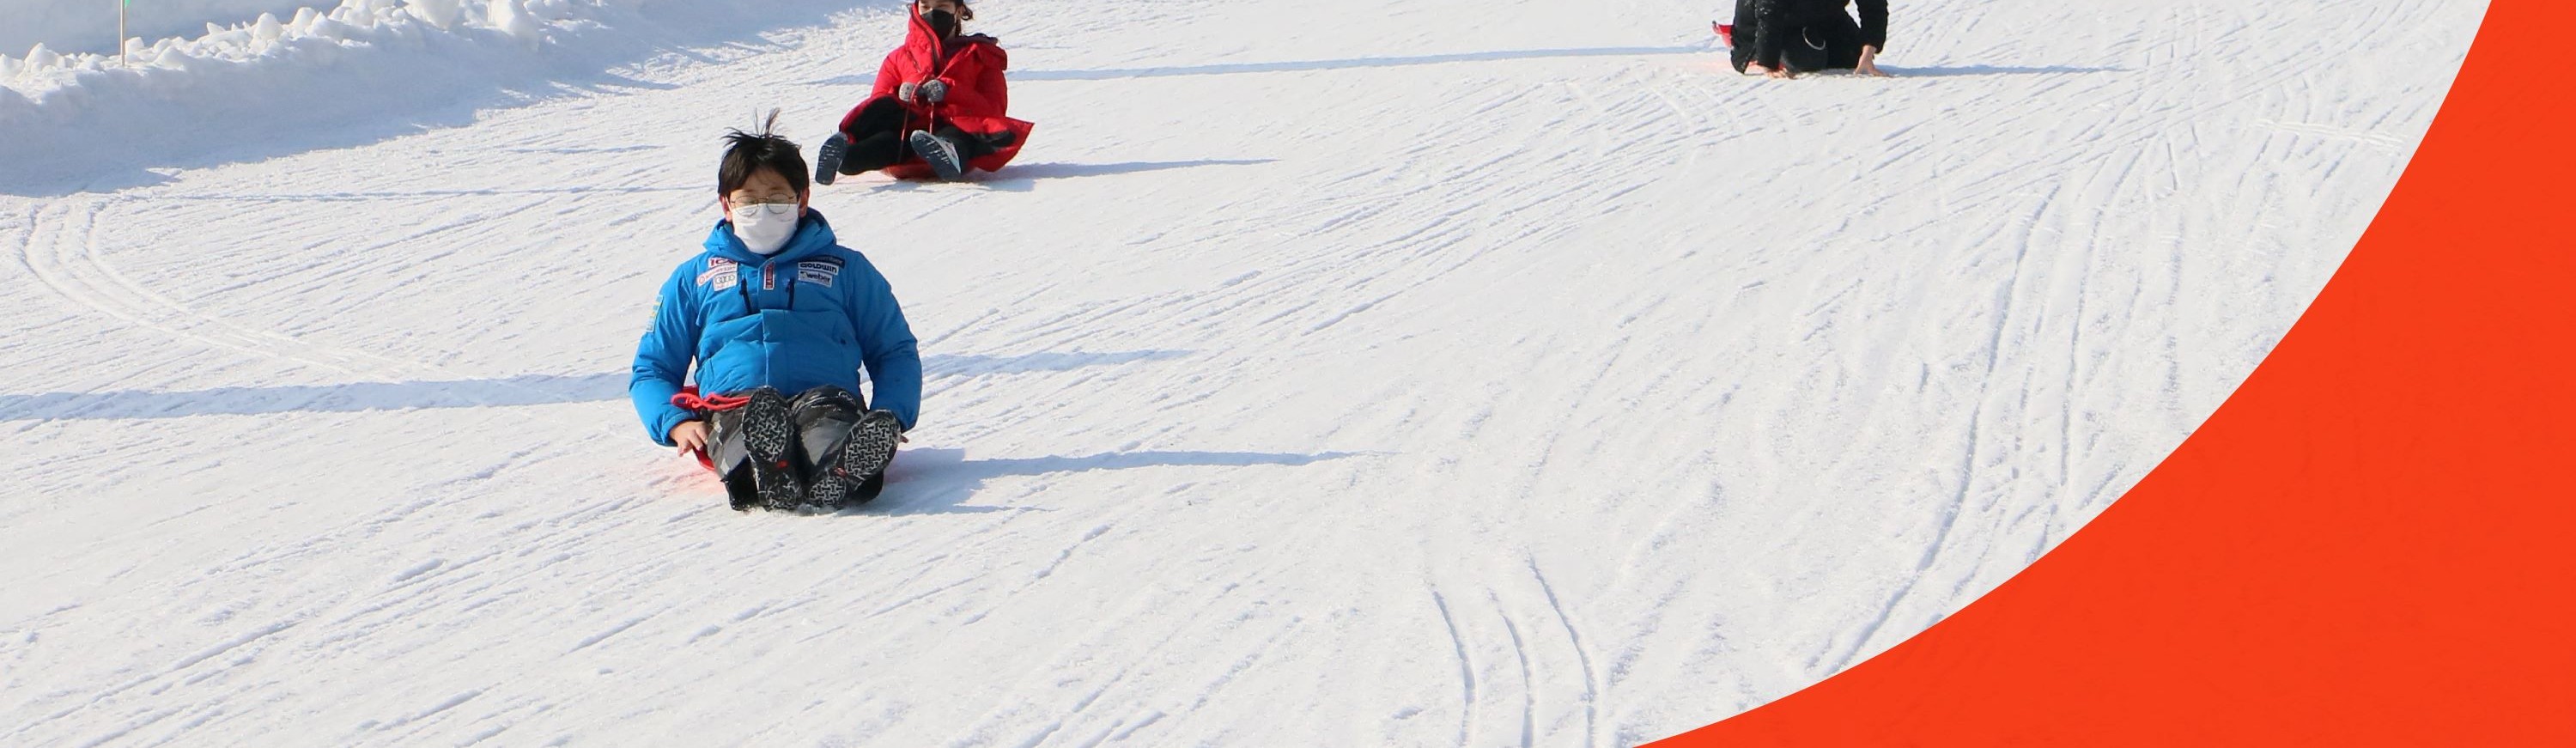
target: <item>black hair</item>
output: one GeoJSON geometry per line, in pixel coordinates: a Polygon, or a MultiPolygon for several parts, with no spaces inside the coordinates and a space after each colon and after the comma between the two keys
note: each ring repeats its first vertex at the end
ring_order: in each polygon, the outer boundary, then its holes
{"type": "Polygon", "coordinates": [[[758,171],[769,170],[784,178],[799,196],[809,192],[808,166],[797,143],[775,134],[779,110],[772,109],[760,122],[756,130],[749,132],[739,129],[729,129],[725,139],[728,144],[720,165],[718,189],[719,195],[729,195],[744,184],[758,171]]]}

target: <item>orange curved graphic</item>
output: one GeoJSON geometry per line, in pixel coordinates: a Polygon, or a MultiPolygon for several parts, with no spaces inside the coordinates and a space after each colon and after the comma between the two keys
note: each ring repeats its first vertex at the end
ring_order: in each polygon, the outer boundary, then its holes
{"type": "Polygon", "coordinates": [[[2496,0],[2427,138],[2364,237],[2295,328],[2213,417],[2123,499],[2019,576],[1914,639],[1801,693],[1665,742],[1663,746],[2576,745],[2576,563],[2576,253],[2576,105],[2558,32],[2576,22],[2568,5],[2540,0],[2496,0]]]}

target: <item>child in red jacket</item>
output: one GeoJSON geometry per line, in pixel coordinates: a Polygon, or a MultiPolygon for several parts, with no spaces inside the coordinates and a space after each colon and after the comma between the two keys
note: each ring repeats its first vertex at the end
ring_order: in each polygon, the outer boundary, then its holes
{"type": "Polygon", "coordinates": [[[1014,157],[1034,124],[1007,117],[1006,54],[992,36],[962,34],[962,24],[975,16],[963,0],[916,0],[908,17],[909,31],[905,44],[884,58],[870,98],[850,111],[819,151],[814,182],[831,185],[836,175],[852,175],[880,169],[899,179],[939,178],[956,179],[969,168],[996,171],[1014,157]]]}

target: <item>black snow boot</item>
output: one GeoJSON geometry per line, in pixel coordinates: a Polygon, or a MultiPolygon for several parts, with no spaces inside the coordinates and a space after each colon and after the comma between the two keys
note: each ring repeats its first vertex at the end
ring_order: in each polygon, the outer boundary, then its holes
{"type": "Polygon", "coordinates": [[[714,458],[724,478],[733,508],[746,511],[754,506],[771,509],[794,509],[803,502],[804,488],[795,468],[795,437],[785,398],[772,388],[760,387],[743,394],[745,401],[741,407],[716,412],[713,422],[716,453],[714,458]]]}
{"type": "Polygon", "coordinates": [[[841,456],[841,465],[858,484],[847,501],[851,504],[863,503],[873,499],[880,493],[885,481],[885,472],[896,453],[903,429],[899,419],[889,410],[870,410],[861,415],[859,422],[851,428],[848,441],[841,456]]]}
{"type": "Polygon", "coordinates": [[[800,445],[812,461],[808,474],[808,504],[831,510],[873,499],[882,482],[879,478],[900,435],[899,424],[889,411],[867,411],[863,399],[840,388],[825,385],[798,396],[790,411],[800,435],[800,445]]]}

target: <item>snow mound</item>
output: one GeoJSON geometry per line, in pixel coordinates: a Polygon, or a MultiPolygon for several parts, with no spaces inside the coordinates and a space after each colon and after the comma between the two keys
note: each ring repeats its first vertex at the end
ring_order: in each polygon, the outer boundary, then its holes
{"type": "MultiPolygon", "coordinates": [[[[0,38],[0,52],[21,53],[41,43],[58,52],[113,53],[117,45],[119,0],[0,0],[0,38]]],[[[319,4],[328,7],[328,0],[150,0],[127,8],[124,37],[151,39],[196,33],[205,22],[236,22],[268,13],[291,18],[300,7],[319,4]]]]}
{"type": "Polygon", "coordinates": [[[774,28],[810,24],[854,5],[886,5],[888,0],[691,0],[346,0],[326,11],[303,7],[283,19],[271,12],[229,27],[210,23],[195,38],[128,39],[124,55],[62,52],[38,43],[23,58],[0,57],[0,129],[13,135],[0,143],[0,160],[18,167],[0,181],[0,192],[22,193],[121,187],[134,184],[133,168],[217,163],[276,155],[268,146],[281,136],[329,132],[335,137],[381,138],[427,122],[454,124],[469,119],[476,106],[504,104],[552,91],[616,84],[608,70],[693,44],[740,38],[774,28]]]}

